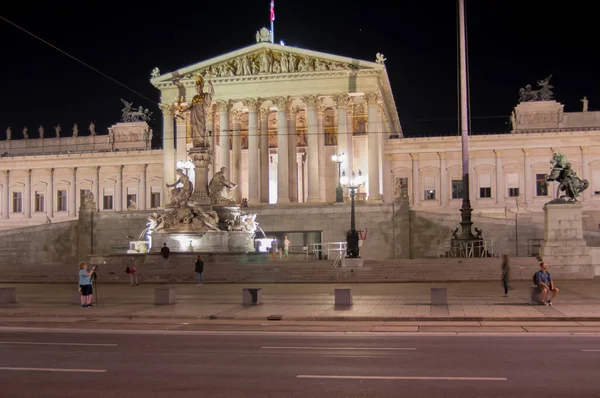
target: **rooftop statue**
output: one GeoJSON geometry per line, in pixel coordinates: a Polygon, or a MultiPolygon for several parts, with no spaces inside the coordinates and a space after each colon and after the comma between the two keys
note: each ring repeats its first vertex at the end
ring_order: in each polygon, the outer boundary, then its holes
{"type": "Polygon", "coordinates": [[[553,92],[550,90],[555,87],[549,84],[552,77],[552,74],[545,79],[537,81],[537,85],[541,88],[537,90],[533,90],[529,84],[519,90],[519,102],[544,101],[548,101],[553,99],[553,92]]]}
{"type": "Polygon", "coordinates": [[[577,201],[577,197],[585,190],[589,187],[589,182],[585,179],[580,179],[572,168],[565,155],[557,151],[550,162],[552,164],[552,168],[550,172],[546,177],[546,181],[556,181],[560,184],[557,188],[556,197],[560,199],[565,199],[572,201],[577,201]],[[561,191],[564,191],[564,195],[559,196],[561,191]]]}
{"type": "Polygon", "coordinates": [[[145,109],[140,105],[137,110],[132,106],[132,101],[131,103],[121,99],[121,102],[126,106],[122,110],[122,122],[135,122],[142,121],[147,122],[152,119],[152,113],[147,108],[145,109]]]}

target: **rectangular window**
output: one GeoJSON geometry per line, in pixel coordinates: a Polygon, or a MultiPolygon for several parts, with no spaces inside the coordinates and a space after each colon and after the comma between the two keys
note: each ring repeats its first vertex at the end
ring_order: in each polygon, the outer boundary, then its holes
{"type": "Polygon", "coordinates": [[[491,192],[491,174],[483,174],[479,176],[480,198],[490,198],[492,197],[491,192]]]}
{"type": "Polygon", "coordinates": [[[127,197],[127,209],[130,210],[135,210],[138,208],[137,203],[137,195],[135,194],[128,194],[127,197]]]}
{"type": "Polygon", "coordinates": [[[65,190],[58,190],[57,193],[57,211],[67,211],[67,191],[65,190]]]}
{"type": "Polygon", "coordinates": [[[452,180],[452,199],[461,199],[463,194],[463,183],[462,179],[458,180],[452,180]]]}
{"type": "Polygon", "coordinates": [[[519,195],[519,188],[508,188],[508,196],[511,197],[518,197],[519,195]]]}
{"type": "Polygon", "coordinates": [[[151,195],[151,208],[159,208],[161,204],[160,201],[160,193],[158,192],[152,192],[151,195]]]}
{"type": "Polygon", "coordinates": [[[22,193],[20,192],[13,192],[13,212],[16,213],[20,213],[23,211],[22,208],[22,193]]]}
{"type": "Polygon", "coordinates": [[[545,174],[536,174],[536,196],[548,196],[548,185],[546,181],[545,174]]]}
{"type": "Polygon", "coordinates": [[[491,198],[491,187],[481,187],[480,190],[480,198],[491,198]]]}
{"type": "Polygon", "coordinates": [[[435,177],[433,176],[424,176],[423,179],[424,196],[424,200],[435,200],[435,177]]]}
{"type": "Polygon", "coordinates": [[[113,208],[113,196],[111,195],[104,195],[103,198],[103,209],[106,210],[112,210],[113,208]]]}
{"type": "Polygon", "coordinates": [[[592,186],[595,195],[600,195],[600,170],[594,170],[592,176],[592,182],[593,188],[592,186]]]}
{"type": "Polygon", "coordinates": [[[44,192],[42,192],[36,191],[35,196],[35,212],[44,212],[44,192]]]}
{"type": "Polygon", "coordinates": [[[435,190],[425,190],[424,193],[424,200],[435,200],[435,190]]]}

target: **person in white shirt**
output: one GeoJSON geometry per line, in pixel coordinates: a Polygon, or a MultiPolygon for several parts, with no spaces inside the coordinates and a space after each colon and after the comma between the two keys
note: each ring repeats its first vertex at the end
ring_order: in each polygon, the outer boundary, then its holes
{"type": "Polygon", "coordinates": [[[288,260],[288,256],[290,247],[291,246],[291,242],[288,238],[288,236],[286,236],[284,237],[283,246],[283,254],[285,258],[285,260],[288,260]]]}

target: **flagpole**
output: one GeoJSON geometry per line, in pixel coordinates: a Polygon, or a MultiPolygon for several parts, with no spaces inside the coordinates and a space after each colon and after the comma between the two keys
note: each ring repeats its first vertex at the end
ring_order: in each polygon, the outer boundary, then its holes
{"type": "Polygon", "coordinates": [[[275,21],[271,20],[271,42],[274,43],[274,22],[275,21]]]}
{"type": "Polygon", "coordinates": [[[271,41],[274,45],[274,21],[275,17],[274,10],[274,0],[271,0],[270,5],[270,13],[271,31],[271,41]]]}

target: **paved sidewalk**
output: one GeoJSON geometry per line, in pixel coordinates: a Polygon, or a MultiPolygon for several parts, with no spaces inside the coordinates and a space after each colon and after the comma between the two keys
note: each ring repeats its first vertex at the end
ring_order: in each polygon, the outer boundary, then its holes
{"type": "Polygon", "coordinates": [[[332,321],[499,321],[577,321],[600,322],[600,281],[567,281],[557,284],[561,291],[552,307],[528,305],[530,283],[516,282],[508,297],[503,297],[502,284],[489,282],[374,284],[272,284],[248,286],[244,285],[173,285],[177,294],[177,305],[154,306],[154,289],[160,285],[144,285],[137,287],[126,285],[100,284],[97,289],[99,305],[92,308],[82,308],[72,301],[77,291],[75,284],[2,284],[0,287],[16,287],[18,304],[0,304],[0,319],[18,318],[22,320],[38,318],[118,319],[176,320],[237,320],[332,321]],[[241,306],[241,291],[242,287],[262,287],[263,305],[241,306]],[[335,308],[333,292],[336,287],[351,287],[355,305],[347,308],[335,308]],[[431,287],[448,287],[448,306],[430,306],[430,291],[431,287]]]}

